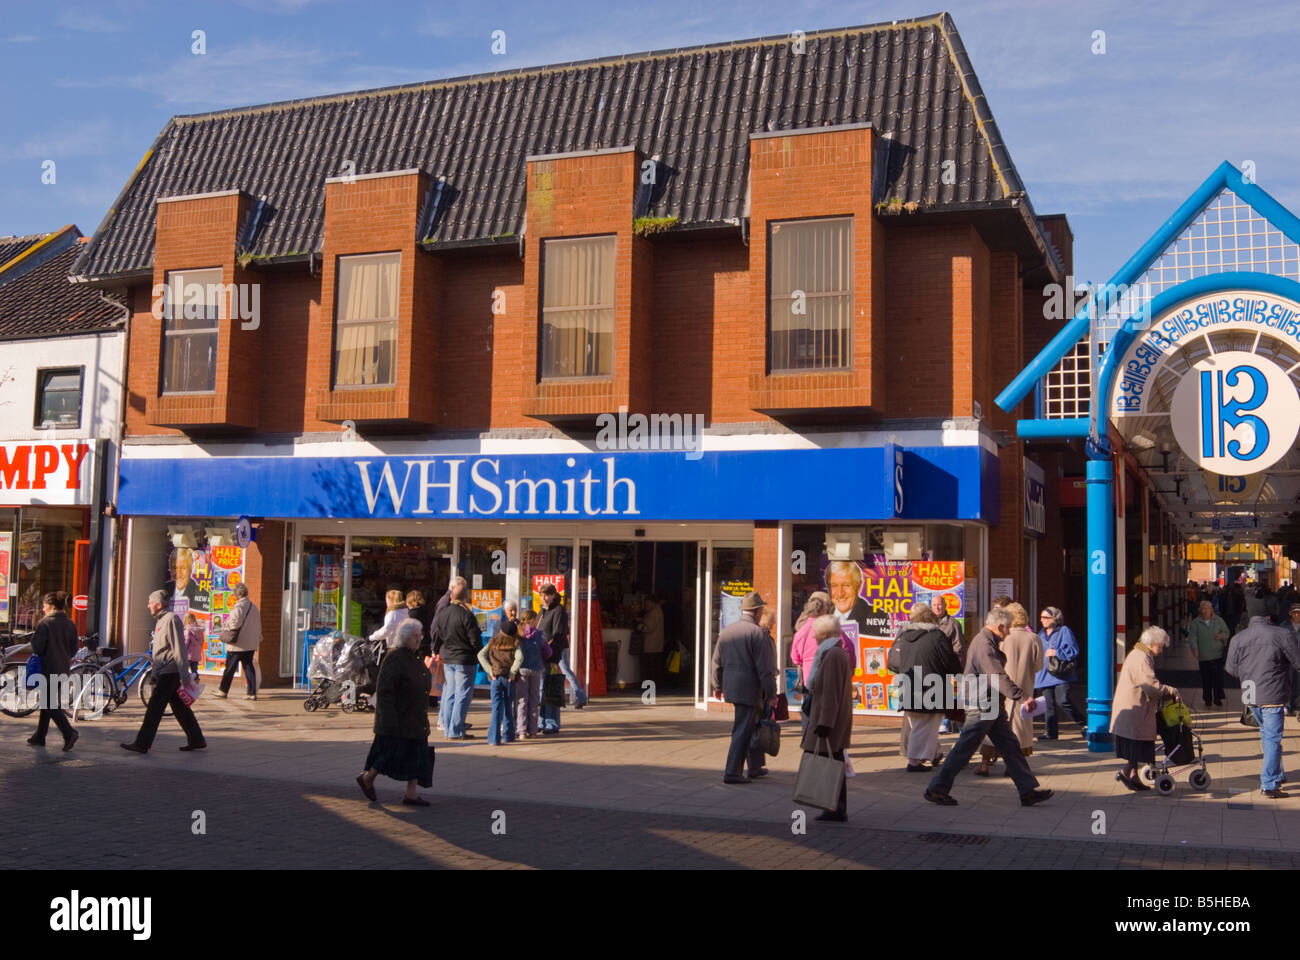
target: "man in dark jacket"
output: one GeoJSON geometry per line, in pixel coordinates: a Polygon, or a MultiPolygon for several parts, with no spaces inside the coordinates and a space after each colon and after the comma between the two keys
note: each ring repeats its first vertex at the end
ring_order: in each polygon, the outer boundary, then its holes
{"type": "Polygon", "coordinates": [[[711,677],[713,689],[734,705],[733,729],[723,783],[732,784],[751,783],[752,779],[764,775],[762,749],[750,749],[751,738],[765,705],[775,697],[775,656],[772,642],[757,622],[765,605],[758,593],[752,591],[742,599],[742,618],[722,629],[713,653],[711,677]],[[747,755],[750,776],[743,775],[747,755]]]}
{"type": "Polygon", "coordinates": [[[573,691],[575,709],[583,709],[588,699],[587,692],[571,667],[570,648],[570,621],[559,592],[553,584],[547,583],[540,588],[543,606],[538,628],[545,636],[552,649],[553,656],[549,662],[558,665],[573,691]]]}
{"type": "Polygon", "coordinates": [[[435,616],[433,628],[433,652],[440,657],[444,665],[445,681],[439,716],[447,740],[471,739],[474,735],[466,733],[466,720],[473,693],[473,684],[482,636],[478,622],[469,604],[469,588],[464,578],[456,578],[449,592],[451,598],[447,606],[435,616]]]}
{"type": "Polygon", "coordinates": [[[929,605],[919,601],[913,606],[908,623],[903,626],[896,640],[897,659],[888,666],[898,675],[904,720],[901,737],[901,750],[908,759],[907,772],[922,772],[928,763],[935,767],[941,758],[938,743],[941,722],[949,706],[950,677],[962,675],[961,663],[950,638],[938,626],[936,616],[929,605]]]}
{"type": "Polygon", "coordinates": [[[36,732],[27,742],[34,746],[44,746],[51,719],[64,737],[64,752],[71,750],[79,737],[62,709],[61,694],[67,687],[71,658],[76,652],[78,640],[76,626],[67,616],[64,610],[66,599],[63,593],[49,592],[42,599],[44,616],[37,626],[31,643],[10,648],[5,651],[6,655],[28,652],[40,657],[42,664],[42,680],[38,691],[39,716],[36,732]]]}
{"type": "Polygon", "coordinates": [[[965,682],[967,690],[978,690],[977,704],[968,693],[965,705],[966,717],[961,734],[941,768],[936,772],[924,794],[926,800],[942,805],[953,806],[958,803],[950,794],[952,783],[987,736],[1004,758],[1024,806],[1031,806],[1050,798],[1052,791],[1040,789],[1007,718],[1004,701],[1008,697],[1016,701],[1028,696],[1005,673],[1006,658],[1000,649],[1000,642],[1010,631],[1013,617],[1010,611],[996,607],[987,614],[984,628],[972,640],[968,648],[965,682]]]}
{"type": "Polygon", "coordinates": [[[1300,669],[1300,644],[1291,630],[1273,625],[1268,615],[1258,615],[1251,618],[1249,626],[1233,638],[1229,646],[1225,670],[1241,680],[1243,705],[1251,708],[1259,725],[1263,757],[1261,791],[1270,798],[1284,798],[1289,796],[1279,788],[1284,777],[1281,741],[1285,708],[1290,695],[1291,669],[1300,669]]]}

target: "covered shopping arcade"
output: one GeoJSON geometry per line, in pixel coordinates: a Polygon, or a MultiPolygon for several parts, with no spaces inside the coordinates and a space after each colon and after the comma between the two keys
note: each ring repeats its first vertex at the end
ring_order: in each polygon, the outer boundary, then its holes
{"type": "MultiPolygon", "coordinates": [[[[1122,657],[1134,607],[1145,624],[1151,618],[1152,584],[1183,582],[1192,545],[1271,546],[1276,557],[1299,541],[1300,455],[1295,443],[1300,426],[1300,220],[1237,168],[1225,162],[1203,183],[1003,390],[996,403],[1007,412],[1032,399],[1035,416],[1018,421],[1018,436],[1031,441],[1081,441],[1086,454],[1086,637],[1088,740],[1092,751],[1110,750],[1108,731],[1117,657],[1122,657]],[[1140,550],[1125,550],[1126,504],[1140,509],[1140,550]]],[[[1289,580],[1290,569],[1273,574],[1289,580]]]]}

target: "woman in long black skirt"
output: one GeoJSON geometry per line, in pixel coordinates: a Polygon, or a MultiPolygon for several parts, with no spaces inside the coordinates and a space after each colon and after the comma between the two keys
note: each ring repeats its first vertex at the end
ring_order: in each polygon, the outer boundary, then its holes
{"type": "Polygon", "coordinates": [[[1139,765],[1155,763],[1156,715],[1163,695],[1179,699],[1178,689],[1159,682],[1154,671],[1155,657],[1169,647],[1169,635],[1160,627],[1152,626],[1143,631],[1139,641],[1126,657],[1115,691],[1111,728],[1117,757],[1126,763],[1116,774],[1116,780],[1132,791],[1150,790],[1139,774],[1139,765]]]}
{"type": "Polygon", "coordinates": [[[373,784],[379,774],[407,783],[402,803],[415,806],[430,806],[429,802],[418,796],[417,787],[431,788],[434,763],[434,749],[429,745],[428,696],[432,677],[417,653],[423,636],[421,624],[416,620],[405,620],[398,628],[396,647],[385,656],[380,669],[375,696],[376,704],[375,735],[365,763],[365,771],[356,778],[362,792],[371,801],[377,800],[373,784]]]}

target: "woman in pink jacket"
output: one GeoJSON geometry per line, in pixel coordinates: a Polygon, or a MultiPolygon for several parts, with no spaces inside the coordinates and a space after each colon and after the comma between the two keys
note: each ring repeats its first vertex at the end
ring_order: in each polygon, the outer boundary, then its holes
{"type": "MultiPolygon", "coordinates": [[[[795,625],[795,634],[791,644],[790,655],[791,662],[800,669],[801,683],[807,688],[811,671],[819,643],[814,634],[813,624],[818,617],[835,614],[835,607],[828,593],[818,590],[810,595],[795,625]]],[[[857,654],[847,636],[841,633],[841,644],[849,655],[853,663],[857,664],[857,654]]],[[[806,722],[804,714],[800,718],[806,722]]]]}

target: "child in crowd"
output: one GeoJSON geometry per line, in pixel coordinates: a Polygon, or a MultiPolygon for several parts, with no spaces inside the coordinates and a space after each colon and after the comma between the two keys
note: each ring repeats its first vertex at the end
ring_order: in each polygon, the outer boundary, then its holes
{"type": "Polygon", "coordinates": [[[198,667],[203,655],[204,630],[194,613],[188,612],[184,620],[184,638],[186,655],[191,673],[195,680],[199,679],[198,667]]]}
{"type": "Polygon", "coordinates": [[[501,631],[478,652],[478,661],[490,679],[491,709],[487,740],[492,746],[511,742],[516,738],[515,699],[515,683],[521,668],[524,654],[518,642],[516,623],[507,620],[502,623],[501,631]]]}
{"type": "Polygon", "coordinates": [[[519,672],[520,678],[516,685],[516,727],[520,735],[528,740],[539,735],[539,713],[541,685],[551,651],[543,636],[536,627],[537,615],[532,609],[526,608],[518,616],[519,646],[522,652],[522,664],[519,672]]]}

